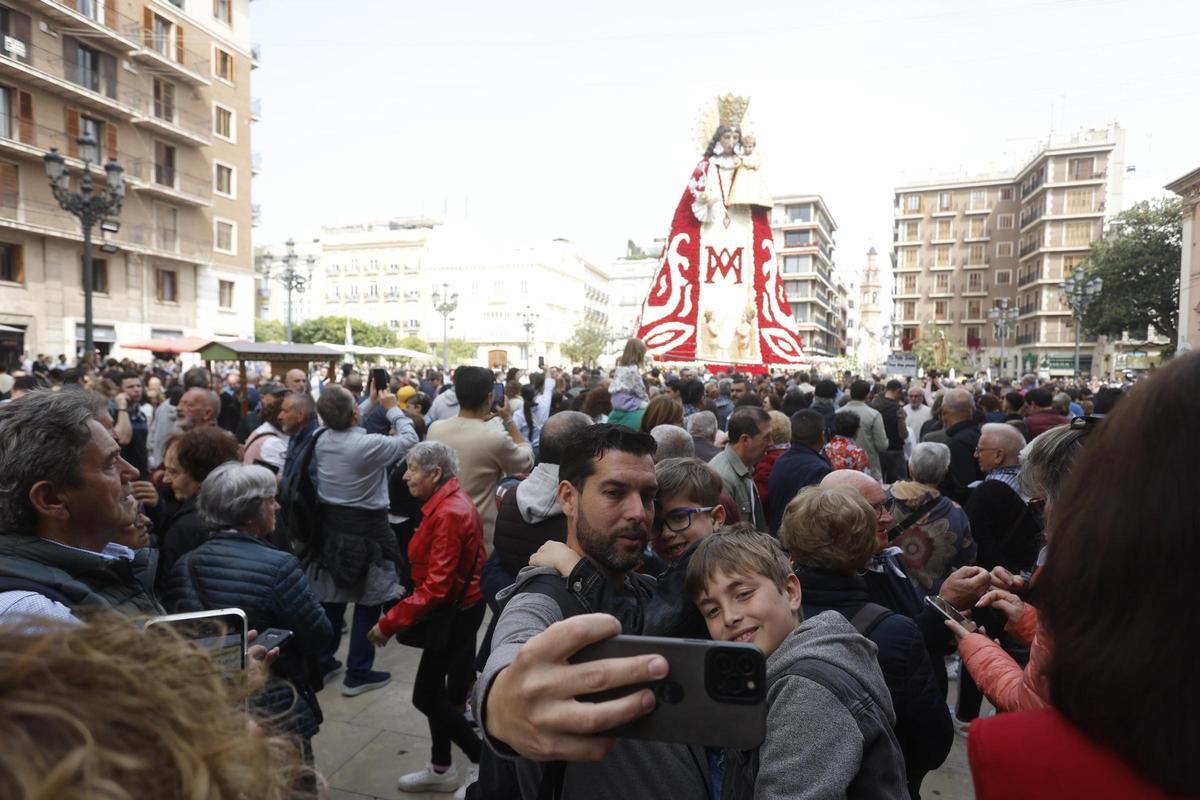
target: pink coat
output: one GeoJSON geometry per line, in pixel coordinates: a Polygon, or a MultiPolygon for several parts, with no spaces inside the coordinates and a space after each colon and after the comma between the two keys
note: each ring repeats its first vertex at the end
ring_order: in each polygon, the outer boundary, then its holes
{"type": "Polygon", "coordinates": [[[1006,630],[1022,643],[1030,645],[1030,660],[1024,670],[993,640],[982,634],[970,634],[959,641],[958,649],[964,665],[984,695],[1001,711],[1018,711],[1035,710],[1049,707],[1049,689],[1045,673],[1050,657],[1047,633],[1039,626],[1036,609],[1026,603],[1020,620],[1006,625],[1006,630]]]}

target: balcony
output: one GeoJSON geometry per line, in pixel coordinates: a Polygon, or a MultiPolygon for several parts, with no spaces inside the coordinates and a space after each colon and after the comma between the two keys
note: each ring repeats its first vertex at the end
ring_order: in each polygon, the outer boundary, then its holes
{"type": "Polygon", "coordinates": [[[1042,271],[1038,269],[1036,270],[1031,270],[1027,272],[1019,273],[1017,283],[1017,287],[1023,287],[1042,279],[1042,271]]]}
{"type": "Polygon", "coordinates": [[[133,124],[169,139],[186,144],[206,146],[212,143],[209,134],[212,124],[210,118],[179,107],[164,106],[148,97],[143,97],[140,107],[142,113],[133,119],[133,124]]]}
{"type": "Polygon", "coordinates": [[[1032,179],[1022,184],[1020,194],[1020,198],[1023,200],[1041,188],[1045,182],[1045,177],[1044,172],[1041,172],[1032,179]]]}
{"type": "Polygon", "coordinates": [[[260,204],[252,203],[250,208],[251,224],[254,228],[260,226],[262,222],[262,208],[260,204]]]}
{"type": "MultiPolygon", "coordinates": [[[[986,296],[989,292],[989,285],[986,283],[979,283],[973,284],[969,281],[962,292],[962,296],[986,296]]],[[[978,277],[978,273],[975,273],[976,277],[978,277]]]]}
{"type": "Polygon", "coordinates": [[[1029,211],[1021,216],[1019,227],[1022,231],[1036,222],[1044,215],[1045,211],[1044,206],[1039,206],[1029,210],[1029,211]]]}
{"type": "Polygon", "coordinates": [[[195,206],[211,206],[212,196],[212,180],[188,174],[172,166],[155,163],[152,159],[137,158],[123,164],[130,188],[154,196],[195,206]]]}
{"type": "Polygon", "coordinates": [[[7,35],[5,48],[0,51],[0,75],[22,84],[30,84],[111,116],[127,121],[137,117],[136,106],[142,94],[129,86],[121,83],[115,74],[108,75],[97,69],[90,69],[77,62],[68,63],[60,52],[55,52],[7,35]]]}
{"type": "Polygon", "coordinates": [[[128,32],[134,20],[117,12],[102,0],[93,0],[92,6],[95,16],[91,16],[78,10],[78,0],[29,0],[31,4],[44,14],[47,19],[63,30],[121,49],[127,52],[139,46],[138,38],[128,32]],[[99,19],[102,10],[103,21],[99,19]]]}
{"type": "Polygon", "coordinates": [[[209,86],[210,59],[185,47],[181,48],[178,41],[159,36],[150,30],[143,28],[142,23],[135,20],[125,33],[135,36],[142,46],[132,52],[133,59],[145,65],[148,71],[164,73],[173,78],[180,79],[194,85],[209,86]]]}
{"type": "Polygon", "coordinates": [[[1037,240],[1025,244],[1020,247],[1018,251],[1018,258],[1023,258],[1035,252],[1042,247],[1041,241],[1037,240]]]}
{"type": "Polygon", "coordinates": [[[967,215],[990,214],[994,208],[990,205],[977,207],[969,206],[963,211],[967,215]]]}
{"type": "Polygon", "coordinates": [[[257,175],[262,173],[262,153],[258,151],[254,151],[252,154],[251,163],[251,175],[257,175]]]}
{"type": "Polygon", "coordinates": [[[946,297],[953,296],[956,288],[956,284],[948,282],[941,286],[935,285],[928,293],[930,297],[946,297]]]}
{"type": "Polygon", "coordinates": [[[1032,333],[1026,334],[1018,334],[1016,338],[1016,345],[1026,345],[1034,343],[1036,340],[1036,334],[1032,333]]]}
{"type": "Polygon", "coordinates": [[[261,121],[262,115],[262,98],[253,98],[251,104],[249,118],[251,122],[257,122],[261,121]]]}
{"type": "Polygon", "coordinates": [[[924,265],[931,271],[947,271],[954,270],[958,264],[952,259],[948,262],[944,263],[928,262],[924,262],[924,265]]]}
{"type": "Polygon", "coordinates": [[[963,237],[964,242],[978,241],[987,240],[991,234],[991,230],[989,226],[984,226],[979,231],[971,232],[968,228],[968,232],[963,237]]]}
{"type": "Polygon", "coordinates": [[[964,259],[963,268],[967,270],[978,269],[987,269],[990,265],[989,259],[986,255],[981,257],[973,257],[968,254],[964,259]]]}
{"type": "Polygon", "coordinates": [[[251,44],[251,69],[258,69],[261,65],[262,45],[257,43],[251,44]]]}

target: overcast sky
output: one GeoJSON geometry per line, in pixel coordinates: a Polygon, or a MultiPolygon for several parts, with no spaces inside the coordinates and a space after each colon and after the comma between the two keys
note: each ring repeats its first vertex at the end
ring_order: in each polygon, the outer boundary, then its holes
{"type": "Polygon", "coordinates": [[[1163,194],[1162,185],[1200,165],[1200,3],[1195,0],[962,0],[722,3],[609,0],[605,2],[429,3],[389,0],[256,0],[251,5],[252,39],[263,46],[262,67],[253,73],[253,94],[263,100],[263,119],[253,128],[253,148],[264,153],[264,172],[254,179],[253,197],[264,209],[255,244],[272,244],[320,225],[423,214],[467,223],[515,241],[562,237],[574,240],[603,265],[623,254],[625,241],[663,237],[696,158],[695,119],[702,104],[726,90],[750,95],[772,193],[822,193],[838,225],[838,266],[857,271],[869,246],[890,250],[893,186],[955,172],[982,173],[1022,163],[1048,135],[1118,122],[1126,129],[1127,201],[1163,194]]]}

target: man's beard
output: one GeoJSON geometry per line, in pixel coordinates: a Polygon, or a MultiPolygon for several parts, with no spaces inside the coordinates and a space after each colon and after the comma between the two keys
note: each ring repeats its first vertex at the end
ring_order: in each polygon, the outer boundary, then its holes
{"type": "Polygon", "coordinates": [[[604,568],[614,572],[627,572],[634,568],[640,560],[642,551],[648,540],[648,529],[644,522],[634,527],[622,527],[607,533],[591,526],[580,507],[577,519],[577,536],[580,546],[588,557],[604,568]],[[634,553],[627,553],[618,548],[618,538],[624,533],[636,533],[641,539],[642,547],[634,553]]]}

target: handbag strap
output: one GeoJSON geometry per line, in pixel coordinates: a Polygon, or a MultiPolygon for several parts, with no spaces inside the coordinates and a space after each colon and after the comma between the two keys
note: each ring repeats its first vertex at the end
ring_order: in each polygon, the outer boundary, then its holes
{"type": "Polygon", "coordinates": [[[930,497],[902,521],[892,526],[887,532],[887,537],[889,541],[893,540],[917,522],[938,503],[941,498],[941,494],[935,494],[930,497]]]}

